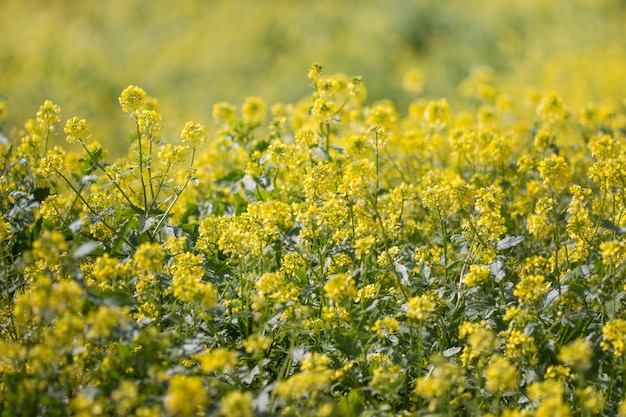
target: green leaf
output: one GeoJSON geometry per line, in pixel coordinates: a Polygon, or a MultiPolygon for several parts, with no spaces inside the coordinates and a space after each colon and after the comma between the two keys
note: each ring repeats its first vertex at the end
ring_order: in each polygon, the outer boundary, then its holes
{"type": "Polygon", "coordinates": [[[94,241],[91,241],[84,243],[77,248],[74,252],[73,255],[73,259],[77,260],[78,259],[85,257],[89,255],[98,248],[101,247],[99,243],[94,241]]]}
{"type": "Polygon", "coordinates": [[[458,347],[452,347],[443,351],[442,353],[444,357],[450,357],[455,355],[462,350],[462,348],[457,346],[458,347]]]}
{"type": "Polygon", "coordinates": [[[343,396],[340,401],[340,406],[343,412],[342,414],[348,416],[354,416],[361,415],[364,409],[363,402],[357,388],[350,391],[348,395],[343,396]]]}
{"type": "Polygon", "coordinates": [[[215,184],[220,185],[224,185],[241,180],[244,176],[244,174],[245,174],[243,170],[235,169],[226,175],[222,177],[215,181],[215,184]]]}
{"type": "Polygon", "coordinates": [[[504,238],[497,243],[497,250],[503,250],[511,248],[516,246],[520,243],[525,240],[525,236],[509,236],[504,238]]]}
{"type": "Polygon", "coordinates": [[[360,341],[354,337],[347,334],[336,328],[332,333],[335,344],[336,347],[350,358],[356,358],[360,353],[360,341]]]}
{"type": "Polygon", "coordinates": [[[604,218],[601,222],[603,227],[614,232],[619,235],[622,235],[626,233],[626,228],[617,226],[617,225],[610,221],[604,218]]]}
{"type": "Polygon", "coordinates": [[[241,215],[242,213],[246,211],[248,203],[240,194],[234,194],[233,197],[237,205],[235,214],[237,215],[241,215]]]}

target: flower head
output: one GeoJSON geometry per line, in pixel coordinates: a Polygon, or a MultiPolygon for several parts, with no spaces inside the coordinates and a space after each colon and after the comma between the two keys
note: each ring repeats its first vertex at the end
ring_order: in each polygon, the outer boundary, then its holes
{"type": "Polygon", "coordinates": [[[139,87],[131,85],[124,89],[118,99],[121,106],[122,110],[125,114],[133,114],[142,109],[146,102],[147,96],[144,90],[139,87]]]}
{"type": "Polygon", "coordinates": [[[184,127],[181,133],[181,138],[183,142],[189,142],[191,147],[196,147],[205,143],[206,139],[206,132],[205,128],[202,124],[198,124],[188,121],[184,127]]]}
{"type": "Polygon", "coordinates": [[[73,144],[78,141],[79,142],[84,141],[90,134],[90,130],[88,125],[85,119],[79,119],[78,117],[74,117],[67,121],[65,126],[64,131],[67,135],[66,139],[68,143],[73,144]]]}

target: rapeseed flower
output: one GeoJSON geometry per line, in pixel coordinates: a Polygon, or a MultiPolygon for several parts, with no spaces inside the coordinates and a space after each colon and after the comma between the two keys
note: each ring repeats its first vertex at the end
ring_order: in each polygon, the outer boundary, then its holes
{"type": "Polygon", "coordinates": [[[430,315],[436,308],[436,300],[432,295],[428,294],[423,294],[423,295],[412,297],[407,301],[406,314],[407,317],[418,320],[423,320],[427,319],[430,315]]]}
{"type": "Polygon", "coordinates": [[[557,358],[564,364],[578,371],[583,372],[591,367],[591,360],[593,356],[593,351],[590,342],[579,338],[561,347],[557,358]]]}
{"type": "Polygon", "coordinates": [[[167,392],[163,400],[165,411],[172,415],[185,416],[196,416],[206,406],[211,402],[206,388],[201,377],[178,374],[173,376],[169,381],[167,392]]]}
{"type": "Polygon", "coordinates": [[[220,402],[220,414],[225,417],[253,417],[255,414],[253,410],[253,401],[252,394],[249,392],[231,391],[222,398],[220,402]]]}
{"type": "Polygon", "coordinates": [[[514,390],[518,385],[518,372],[514,364],[504,357],[498,356],[491,360],[484,371],[485,379],[485,387],[488,392],[493,393],[499,392],[503,393],[510,390],[514,390]]]}
{"type": "Polygon", "coordinates": [[[65,126],[64,131],[67,134],[66,139],[68,143],[73,144],[78,141],[78,142],[85,141],[91,134],[89,126],[85,119],[80,119],[77,117],[73,117],[67,121],[65,126]]]}
{"type": "Polygon", "coordinates": [[[206,139],[206,132],[205,128],[202,124],[194,123],[190,121],[185,124],[180,136],[183,142],[188,142],[191,148],[195,148],[205,143],[206,139]]]}
{"type": "Polygon", "coordinates": [[[118,100],[123,112],[128,115],[135,115],[139,110],[143,109],[147,99],[147,95],[143,89],[134,85],[130,85],[123,90],[118,99],[118,100]]]}

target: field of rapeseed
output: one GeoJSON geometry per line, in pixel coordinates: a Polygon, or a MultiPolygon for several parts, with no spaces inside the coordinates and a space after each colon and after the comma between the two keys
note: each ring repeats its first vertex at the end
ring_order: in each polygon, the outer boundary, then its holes
{"type": "MultiPolygon", "coordinates": [[[[626,114],[624,106],[571,108],[553,91],[536,98],[532,119],[517,119],[515,107],[495,93],[482,99],[475,113],[454,113],[446,100],[414,100],[403,118],[390,100],[364,106],[364,84],[359,76],[326,75],[317,63],[308,72],[314,93],[298,104],[269,105],[251,96],[239,107],[225,102],[214,104],[213,117],[221,129],[210,139],[203,124],[186,122],[177,141],[166,143],[161,136],[162,119],[156,99],[132,84],[121,92],[119,103],[130,130],[128,156],[110,162],[105,148],[92,139],[88,120],[62,117],[60,108],[49,100],[42,104],[18,144],[2,143],[1,210],[2,317],[0,347],[0,402],[3,415],[235,416],[290,415],[332,416],[426,415],[545,416],[625,415],[626,343],[625,289],[626,232],[626,114]],[[52,135],[66,136],[70,150],[49,144],[52,135]],[[258,130],[266,118],[267,134],[258,130]]],[[[409,90],[420,82],[413,72],[405,80],[409,90]]]]}
{"type": "MultiPolygon", "coordinates": [[[[198,120],[179,123],[180,109],[170,114],[171,100],[136,82],[115,92],[116,115],[93,120],[81,113],[67,112],[54,100],[42,100],[23,121],[15,122],[14,91],[0,91],[0,350],[0,416],[221,416],[228,417],[295,416],[482,416],[489,417],[626,416],[626,91],[619,81],[626,70],[625,56],[618,41],[603,49],[582,51],[577,59],[564,42],[561,54],[543,63],[557,75],[568,64],[579,70],[565,81],[528,78],[539,73],[530,57],[518,77],[498,67],[477,67],[465,74],[448,98],[431,97],[439,80],[424,68],[398,64],[397,91],[375,98],[386,86],[366,76],[335,74],[317,63],[300,69],[299,84],[310,90],[299,99],[271,101],[252,93],[239,100],[211,102],[211,124],[198,120]],[[126,133],[122,142],[93,133],[96,122],[126,133]]],[[[606,0],[595,4],[617,13],[619,2],[606,0]]],[[[607,14],[607,33],[617,33],[607,14]]],[[[543,2],[527,1],[529,9],[543,2]]]]}

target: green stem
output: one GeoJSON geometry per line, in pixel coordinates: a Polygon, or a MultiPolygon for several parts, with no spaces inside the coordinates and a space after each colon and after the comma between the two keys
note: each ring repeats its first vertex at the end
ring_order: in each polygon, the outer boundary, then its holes
{"type": "Polygon", "coordinates": [[[554,242],[555,248],[554,252],[555,262],[555,279],[557,286],[559,296],[561,295],[562,289],[561,291],[559,259],[560,236],[560,232],[558,211],[558,207],[556,197],[556,193],[553,193],[552,197],[553,199],[553,213],[555,225],[555,231],[554,242]]]}
{"type": "Polygon", "coordinates": [[[135,206],[134,204],[127,195],[117,182],[117,180],[108,173],[103,165],[99,162],[97,160],[93,154],[89,150],[81,139],[80,142],[84,149],[87,153],[89,155],[90,159],[95,166],[101,170],[115,186],[122,196],[133,209],[140,210],[139,207],[135,206]]]}
{"type": "MultiPolygon", "coordinates": [[[[152,181],[151,167],[151,163],[149,163],[147,168],[148,176],[152,202],[151,206],[153,205],[156,198],[154,189],[152,181]]],[[[151,132],[148,140],[149,142],[149,158],[151,158],[153,154],[153,137],[151,132]]]]}
{"type": "Polygon", "coordinates": [[[148,211],[148,202],[145,182],[144,177],[143,151],[141,140],[142,138],[138,123],[137,122],[136,128],[137,126],[137,137],[139,153],[140,180],[142,185],[142,190],[144,202],[144,212],[147,213],[148,211]]]}
{"type": "MultiPolygon", "coordinates": [[[[83,203],[87,208],[93,215],[97,216],[98,214],[85,199],[76,188],[60,171],[56,170],[57,174],[63,179],[77,196],[83,203]]],[[[102,217],[99,221],[115,235],[117,234],[117,231],[104,220],[102,217]]],[[[127,240],[124,236],[119,237],[131,248],[135,246],[127,240]]]]}
{"type": "Polygon", "coordinates": [[[171,167],[171,163],[170,162],[165,170],[165,171],[162,175],[155,195],[153,195],[153,198],[147,213],[149,213],[156,208],[157,200],[159,196],[163,186],[166,177],[171,167]]]}
{"type": "Polygon", "coordinates": [[[183,185],[180,190],[176,194],[174,200],[171,202],[166,211],[162,216],[155,228],[150,239],[154,239],[159,230],[163,223],[166,219],[174,206],[192,178],[193,168],[195,157],[196,149],[194,146],[192,153],[191,161],[189,170],[188,175],[183,185]]]}

